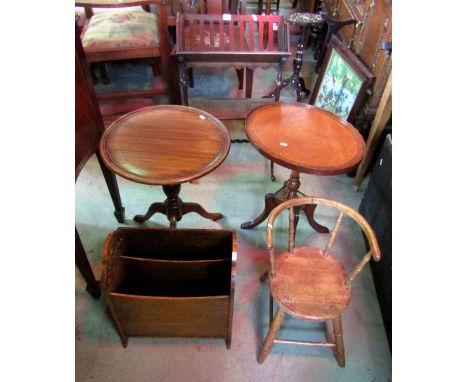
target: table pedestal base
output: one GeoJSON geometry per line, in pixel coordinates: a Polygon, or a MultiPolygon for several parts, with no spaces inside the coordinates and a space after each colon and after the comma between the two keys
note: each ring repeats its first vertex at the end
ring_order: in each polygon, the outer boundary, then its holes
{"type": "MultiPolygon", "coordinates": [[[[273,209],[284,201],[297,197],[299,193],[301,197],[306,195],[298,191],[300,184],[298,172],[293,170],[288,181],[287,181],[283,187],[274,193],[269,193],[265,195],[265,206],[263,212],[256,218],[248,222],[241,224],[241,229],[249,229],[255,227],[267,219],[273,209]]],[[[321,225],[315,221],[313,215],[317,205],[306,205],[304,206],[294,208],[294,223],[297,227],[300,212],[303,211],[305,214],[310,226],[320,233],[328,233],[329,231],[327,227],[321,225]]]]}
{"type": "Polygon", "coordinates": [[[209,213],[200,205],[196,203],[184,203],[178,196],[182,185],[178,185],[164,185],[163,190],[167,197],[167,198],[163,203],[157,202],[150,205],[146,214],[144,215],[137,215],[133,218],[135,222],[142,223],[148,220],[156,213],[160,213],[165,214],[170,222],[170,228],[176,228],[177,221],[180,221],[183,215],[192,212],[197,213],[203,217],[214,221],[223,217],[223,215],[219,213],[209,213]]]}

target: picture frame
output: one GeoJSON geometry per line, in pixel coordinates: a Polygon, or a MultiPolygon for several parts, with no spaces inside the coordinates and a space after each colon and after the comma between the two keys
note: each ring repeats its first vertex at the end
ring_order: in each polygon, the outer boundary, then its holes
{"type": "Polygon", "coordinates": [[[327,110],[349,122],[353,123],[366,98],[371,92],[371,87],[375,77],[370,70],[351,49],[346,46],[336,35],[333,35],[329,44],[322,68],[316,81],[310,99],[309,104],[327,110]]]}

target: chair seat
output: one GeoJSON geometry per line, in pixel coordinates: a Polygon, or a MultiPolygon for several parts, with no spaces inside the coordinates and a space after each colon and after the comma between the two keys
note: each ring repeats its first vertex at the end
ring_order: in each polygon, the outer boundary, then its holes
{"type": "Polygon", "coordinates": [[[275,257],[276,271],[276,278],[269,278],[271,293],[274,299],[285,308],[288,313],[299,318],[321,321],[331,319],[340,315],[348,305],[351,298],[351,289],[345,285],[346,272],[339,260],[331,256],[324,256],[322,250],[310,247],[296,247],[293,256],[287,252],[281,253],[275,257]]]}
{"type": "Polygon", "coordinates": [[[116,12],[105,12],[93,15],[86,29],[82,40],[84,48],[86,52],[112,50],[152,48],[157,48],[159,45],[159,38],[156,15],[142,11],[127,11],[116,12]]]}

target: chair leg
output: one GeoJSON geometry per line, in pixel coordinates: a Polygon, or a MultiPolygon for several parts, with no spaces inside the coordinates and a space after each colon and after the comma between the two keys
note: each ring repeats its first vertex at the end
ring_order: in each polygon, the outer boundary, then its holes
{"type": "Polygon", "coordinates": [[[259,354],[257,359],[258,363],[263,363],[272,348],[273,342],[280,327],[285,314],[284,309],[280,306],[279,306],[274,318],[273,322],[270,324],[269,331],[266,337],[259,354]]]}
{"type": "Polygon", "coordinates": [[[101,76],[101,82],[104,84],[109,84],[110,82],[107,72],[106,65],[106,63],[101,61],[102,62],[98,62],[97,64],[99,68],[101,76]]]}
{"type": "Polygon", "coordinates": [[[178,57],[179,65],[179,83],[181,99],[181,104],[185,106],[188,106],[188,92],[187,88],[188,84],[187,75],[187,69],[184,61],[182,57],[178,57]]]}
{"type": "Polygon", "coordinates": [[[193,67],[191,67],[187,69],[187,71],[189,87],[192,88],[194,87],[194,80],[193,67]]]}
{"type": "Polygon", "coordinates": [[[254,70],[250,68],[246,68],[246,98],[250,98],[252,97],[253,79],[254,70]]]}
{"type": "Polygon", "coordinates": [[[161,73],[160,63],[159,60],[156,60],[152,62],[151,63],[152,72],[154,77],[159,76],[161,73]]]}
{"type": "Polygon", "coordinates": [[[98,76],[96,74],[96,64],[94,63],[90,63],[89,65],[92,81],[94,85],[98,84],[99,82],[98,76]]]}
{"type": "Polygon", "coordinates": [[[343,332],[341,316],[337,316],[339,317],[334,318],[332,322],[333,322],[333,330],[336,347],[335,355],[338,363],[340,367],[345,367],[345,353],[343,336],[343,332]]]}
{"type": "Polygon", "coordinates": [[[235,68],[238,79],[239,85],[238,89],[241,90],[243,89],[244,83],[244,68],[240,69],[235,68]]]}

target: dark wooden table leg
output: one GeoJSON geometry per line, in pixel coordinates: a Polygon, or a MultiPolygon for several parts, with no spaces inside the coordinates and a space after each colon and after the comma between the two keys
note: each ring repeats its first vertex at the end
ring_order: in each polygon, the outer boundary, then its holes
{"type": "Polygon", "coordinates": [[[114,205],[115,211],[114,209],[114,214],[116,218],[119,223],[124,223],[125,215],[125,209],[122,205],[116,177],[114,173],[107,168],[103,162],[99,151],[97,151],[96,155],[109,191],[111,197],[114,205]]]}
{"type": "MultiPolygon", "coordinates": [[[[83,246],[79,235],[75,226],[75,263],[79,270],[87,285],[86,289],[89,294],[96,299],[100,297],[101,293],[99,282],[96,280],[83,246]]],[[[97,151],[96,155],[114,205],[114,215],[119,223],[124,223],[125,215],[125,209],[122,205],[117,181],[115,174],[106,167],[102,161],[99,151],[97,151]]]]}
{"type": "Polygon", "coordinates": [[[95,278],[89,262],[84,249],[79,235],[75,226],[75,263],[79,270],[87,285],[86,290],[93,298],[98,299],[101,294],[100,284],[95,278]]]}

